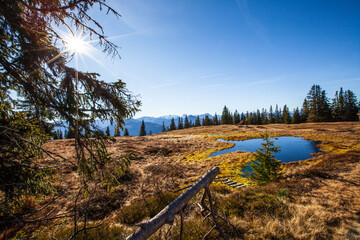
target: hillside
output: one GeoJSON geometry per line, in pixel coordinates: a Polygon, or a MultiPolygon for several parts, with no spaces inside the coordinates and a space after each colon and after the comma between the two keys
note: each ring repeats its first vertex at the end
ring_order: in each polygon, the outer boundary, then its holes
{"type": "MultiPolygon", "coordinates": [[[[266,133],[273,137],[286,136],[297,136],[316,141],[322,152],[310,160],[286,165],[285,177],[279,182],[263,186],[234,189],[220,183],[211,184],[211,190],[215,196],[218,211],[228,222],[222,222],[226,234],[232,239],[358,239],[360,230],[359,218],[360,212],[360,124],[356,122],[344,122],[342,123],[320,123],[255,125],[247,127],[238,127],[231,125],[200,127],[163,133],[142,137],[117,137],[114,142],[109,143],[109,148],[115,157],[127,153],[134,152],[129,171],[120,181],[120,185],[112,192],[108,192],[104,189],[99,191],[94,195],[89,208],[88,220],[94,225],[101,222],[102,226],[89,231],[89,239],[96,239],[101,235],[103,239],[122,238],[135,230],[134,224],[154,215],[179,194],[175,190],[195,182],[208,170],[214,166],[220,166],[221,175],[241,182],[238,172],[252,158],[252,153],[236,152],[207,159],[208,154],[232,145],[228,143],[216,141],[217,138],[239,140],[257,138],[266,133]]],[[[73,199],[80,187],[77,182],[77,174],[72,168],[56,172],[54,181],[58,192],[63,192],[62,196],[53,203],[57,212],[64,212],[73,206],[73,199]]],[[[197,239],[206,234],[211,228],[210,224],[203,221],[198,209],[194,207],[186,211],[184,235],[184,239],[197,239]]],[[[45,222],[41,231],[35,232],[33,236],[40,239],[47,239],[51,236],[61,239],[68,238],[72,228],[72,220],[45,222]]],[[[74,146],[71,139],[49,141],[44,147],[73,161],[74,146]]],[[[28,232],[39,228],[39,224],[32,228],[22,229],[22,224],[3,231],[1,237],[11,236],[17,230],[28,232]]],[[[172,228],[165,227],[171,237],[166,239],[175,238],[180,230],[178,218],[172,228]]],[[[210,233],[210,239],[218,239],[217,231],[210,233]]],[[[40,200],[33,205],[41,205],[40,200]]]]}

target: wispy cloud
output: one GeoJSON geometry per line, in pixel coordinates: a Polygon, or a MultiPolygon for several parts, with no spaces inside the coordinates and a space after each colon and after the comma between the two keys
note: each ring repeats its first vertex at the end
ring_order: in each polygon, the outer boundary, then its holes
{"type": "Polygon", "coordinates": [[[247,0],[235,0],[239,9],[242,14],[244,18],[246,23],[252,31],[256,33],[266,44],[272,48],[273,48],[273,46],[269,40],[268,38],[266,29],[264,27],[251,13],[247,3],[247,0]]]}
{"type": "Polygon", "coordinates": [[[214,73],[210,74],[202,75],[196,78],[197,80],[201,80],[213,78],[222,76],[222,74],[220,73],[214,73]]]}
{"type": "Polygon", "coordinates": [[[203,86],[199,89],[207,89],[220,87],[226,85],[225,83],[216,83],[218,84],[213,84],[205,86],[203,86]]]}
{"type": "Polygon", "coordinates": [[[269,79],[256,81],[247,83],[247,84],[242,85],[244,86],[251,86],[262,85],[276,82],[280,81],[284,79],[284,77],[277,77],[275,78],[269,79]]]}
{"type": "Polygon", "coordinates": [[[170,83],[166,83],[151,87],[154,89],[156,89],[163,88],[173,86],[179,84],[176,82],[168,82],[170,83]]]}

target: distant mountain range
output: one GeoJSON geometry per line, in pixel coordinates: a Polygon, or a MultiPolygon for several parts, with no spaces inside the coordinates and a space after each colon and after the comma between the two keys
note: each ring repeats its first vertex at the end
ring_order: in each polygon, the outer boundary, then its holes
{"type": "MultiPolygon", "coordinates": [[[[162,126],[164,122],[165,127],[169,127],[173,117],[177,126],[178,122],[178,118],[180,117],[184,120],[185,115],[180,116],[178,115],[165,115],[167,116],[155,117],[142,117],[134,119],[126,119],[125,122],[124,129],[127,128],[131,136],[139,136],[140,128],[143,119],[144,121],[147,134],[151,131],[153,134],[162,132],[162,126]]],[[[101,130],[105,132],[108,126],[111,134],[113,137],[114,133],[115,124],[110,124],[110,121],[97,121],[97,124],[101,130]]],[[[189,121],[193,123],[195,122],[197,115],[187,115],[189,121]]],[[[199,115],[201,121],[207,114],[210,118],[214,117],[210,114],[207,113],[199,115]]],[[[65,127],[55,127],[55,131],[59,130],[65,133],[65,127]]],[[[124,133],[124,130],[120,130],[121,137],[124,133]]]]}

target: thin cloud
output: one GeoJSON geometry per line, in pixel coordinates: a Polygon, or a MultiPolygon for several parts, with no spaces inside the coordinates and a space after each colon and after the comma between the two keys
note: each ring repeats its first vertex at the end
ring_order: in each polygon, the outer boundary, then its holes
{"type": "Polygon", "coordinates": [[[156,89],[163,88],[173,86],[179,84],[176,82],[172,82],[168,83],[165,83],[160,85],[154,86],[151,88],[156,89]]]}
{"type": "Polygon", "coordinates": [[[222,75],[221,73],[216,73],[212,74],[209,74],[200,76],[195,79],[200,80],[206,79],[218,77],[222,75]]]}
{"type": "Polygon", "coordinates": [[[240,11],[245,20],[246,23],[252,31],[256,33],[266,44],[272,48],[273,48],[273,46],[269,40],[267,36],[267,32],[263,25],[255,18],[252,15],[250,11],[246,0],[235,0],[240,11]]]}
{"type": "Polygon", "coordinates": [[[214,84],[201,87],[201,89],[208,89],[218,87],[224,86],[226,84],[224,83],[217,83],[219,84],[214,84]]]}

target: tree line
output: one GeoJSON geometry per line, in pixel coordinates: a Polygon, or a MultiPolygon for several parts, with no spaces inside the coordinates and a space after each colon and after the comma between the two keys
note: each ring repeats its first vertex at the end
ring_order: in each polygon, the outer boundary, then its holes
{"type": "Polygon", "coordinates": [[[212,118],[207,115],[200,122],[200,118],[198,115],[194,123],[188,120],[187,115],[183,118],[179,117],[176,124],[175,118],[172,118],[170,126],[168,127],[163,126],[163,132],[168,131],[193,127],[214,125],[227,124],[237,124],[243,121],[244,124],[249,125],[256,125],[280,123],[289,124],[293,124],[309,122],[354,121],[358,119],[357,115],[360,109],[360,105],[354,92],[350,90],[345,90],[341,87],[339,91],[336,91],[334,98],[331,99],[327,97],[326,91],[319,86],[314,84],[309,91],[303,102],[302,108],[296,107],[291,113],[289,107],[285,104],[282,108],[275,104],[275,108],[271,105],[268,112],[265,108],[251,112],[239,113],[236,109],[234,113],[231,113],[227,106],[224,106],[221,117],[216,114],[212,118]]]}

